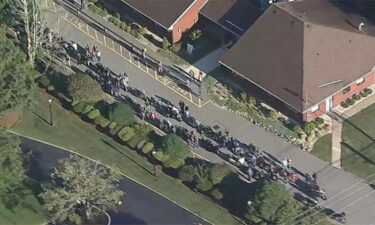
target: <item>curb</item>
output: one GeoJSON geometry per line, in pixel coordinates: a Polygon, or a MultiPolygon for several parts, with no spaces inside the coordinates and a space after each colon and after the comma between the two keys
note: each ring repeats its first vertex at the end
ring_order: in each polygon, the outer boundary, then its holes
{"type": "MultiPolygon", "coordinates": [[[[94,162],[107,168],[111,168],[111,167],[100,162],[96,160],[90,158],[79,153],[72,151],[74,150],[67,149],[57,145],[46,142],[42,140],[24,135],[13,131],[9,131],[10,133],[29,139],[48,145],[62,150],[67,151],[74,154],[78,155],[84,158],[94,162]]],[[[154,190],[137,181],[132,178],[129,177],[122,172],[120,170],[120,174],[132,181],[153,192],[164,198],[168,200],[174,204],[180,207],[194,215],[200,218],[206,222],[213,225],[213,223],[204,218],[188,209],[185,207],[177,203],[173,200],[154,190]]]]}

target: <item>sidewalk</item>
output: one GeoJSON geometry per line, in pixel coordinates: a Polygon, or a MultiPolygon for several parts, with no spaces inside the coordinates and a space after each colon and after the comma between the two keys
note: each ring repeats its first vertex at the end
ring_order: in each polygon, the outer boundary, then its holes
{"type": "MultiPolygon", "coordinates": [[[[210,125],[218,125],[229,130],[230,135],[245,143],[253,143],[280,161],[285,158],[291,157],[293,161],[293,166],[302,174],[317,171],[320,186],[325,189],[328,195],[328,200],[322,203],[325,206],[334,210],[346,212],[348,219],[348,224],[371,224],[375,219],[374,208],[375,195],[372,189],[361,179],[349,173],[335,168],[306,152],[302,151],[295,146],[255,125],[244,118],[209,103],[202,107],[197,107],[194,105],[189,105],[191,114],[200,120],[210,125]]],[[[146,91],[148,95],[154,95],[163,96],[177,106],[181,97],[148,75],[142,70],[125,60],[119,55],[105,47],[94,39],[88,36],[68,23],[66,23],[61,26],[67,31],[65,36],[66,40],[74,40],[83,46],[96,44],[102,51],[102,63],[110,67],[116,73],[122,72],[125,68],[129,73],[130,84],[146,91]]],[[[300,192],[304,185],[295,187],[287,187],[287,190],[293,193],[300,192]]]]}

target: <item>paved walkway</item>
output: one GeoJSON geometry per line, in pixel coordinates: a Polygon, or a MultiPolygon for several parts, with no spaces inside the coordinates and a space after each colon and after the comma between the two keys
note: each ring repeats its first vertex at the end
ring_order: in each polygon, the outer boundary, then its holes
{"type": "Polygon", "coordinates": [[[341,167],[341,142],[342,126],[342,122],[340,122],[336,120],[332,120],[332,150],[331,155],[332,153],[331,160],[332,166],[333,166],[340,169],[341,167]]]}
{"type": "MultiPolygon", "coordinates": [[[[374,182],[375,175],[363,180],[351,174],[336,168],[306,152],[302,151],[295,146],[255,125],[242,117],[220,108],[208,102],[204,107],[197,107],[194,105],[189,105],[192,116],[193,115],[201,121],[213,125],[217,124],[229,130],[231,136],[235,137],[241,141],[247,143],[251,142],[257,145],[279,161],[287,157],[291,157],[293,161],[293,166],[302,174],[307,173],[318,172],[318,181],[321,187],[325,189],[329,198],[321,205],[339,211],[345,211],[348,218],[347,224],[374,224],[375,218],[375,191],[366,182],[374,182]]],[[[162,96],[166,98],[176,105],[182,98],[155,79],[150,79],[150,76],[95,40],[85,34],[75,27],[68,23],[60,24],[64,31],[66,40],[74,40],[82,46],[96,44],[102,52],[102,63],[108,66],[116,73],[121,73],[126,69],[129,73],[131,84],[147,91],[147,94],[162,96]]],[[[289,191],[294,193],[304,189],[304,185],[300,183],[293,187],[288,187],[289,191]]]]}

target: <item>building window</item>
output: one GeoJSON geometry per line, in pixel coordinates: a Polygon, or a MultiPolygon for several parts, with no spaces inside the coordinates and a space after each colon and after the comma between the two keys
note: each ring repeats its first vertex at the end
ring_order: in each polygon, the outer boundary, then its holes
{"type": "Polygon", "coordinates": [[[343,91],[343,94],[345,94],[349,92],[350,90],[350,86],[346,87],[343,91]]]}
{"type": "Polygon", "coordinates": [[[194,19],[194,23],[198,22],[197,21],[197,19],[194,19]]]}
{"type": "Polygon", "coordinates": [[[356,84],[359,85],[365,82],[365,81],[364,77],[361,78],[356,81],[356,84]]]}
{"type": "Polygon", "coordinates": [[[178,32],[181,32],[181,30],[182,29],[178,28],[178,32]]]}
{"type": "Polygon", "coordinates": [[[319,105],[317,105],[319,104],[315,105],[310,108],[311,112],[312,113],[317,111],[318,109],[319,111],[319,105]]]}

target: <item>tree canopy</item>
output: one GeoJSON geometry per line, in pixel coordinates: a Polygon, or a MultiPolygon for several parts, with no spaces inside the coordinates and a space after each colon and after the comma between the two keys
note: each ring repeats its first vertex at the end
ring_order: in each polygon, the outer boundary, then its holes
{"type": "Polygon", "coordinates": [[[122,125],[129,125],[135,122],[134,112],[130,106],[122,102],[117,102],[110,105],[108,113],[108,119],[122,125]]]}
{"type": "Polygon", "coordinates": [[[189,148],[185,142],[178,136],[174,134],[169,134],[165,136],[164,136],[161,141],[161,150],[163,157],[163,164],[166,168],[167,167],[177,168],[181,166],[185,163],[185,159],[190,156],[190,152],[189,148]]]}
{"type": "Polygon", "coordinates": [[[6,32],[4,27],[0,27],[0,55],[2,56],[0,62],[0,115],[6,112],[11,111],[20,106],[25,106],[30,104],[33,91],[34,87],[34,79],[37,73],[33,69],[26,61],[26,55],[6,37],[6,32]]]}
{"type": "Polygon", "coordinates": [[[20,142],[17,136],[9,134],[2,130],[0,130],[0,197],[11,192],[16,188],[22,185],[25,178],[25,174],[26,170],[24,166],[24,162],[26,158],[23,154],[20,147],[20,142]]]}
{"type": "Polygon", "coordinates": [[[80,73],[78,73],[73,75],[69,76],[68,83],[68,92],[73,101],[95,102],[96,102],[103,99],[104,95],[104,94],[99,83],[87,75],[80,73]]]}
{"type": "Polygon", "coordinates": [[[121,176],[116,170],[108,169],[103,166],[76,155],[72,155],[67,158],[61,160],[58,167],[54,169],[52,176],[54,178],[53,183],[44,187],[44,191],[41,195],[45,203],[45,207],[50,213],[50,221],[57,222],[67,221],[75,223],[81,223],[92,218],[92,216],[101,213],[96,207],[106,211],[115,209],[124,193],[118,187],[121,176]]]}

